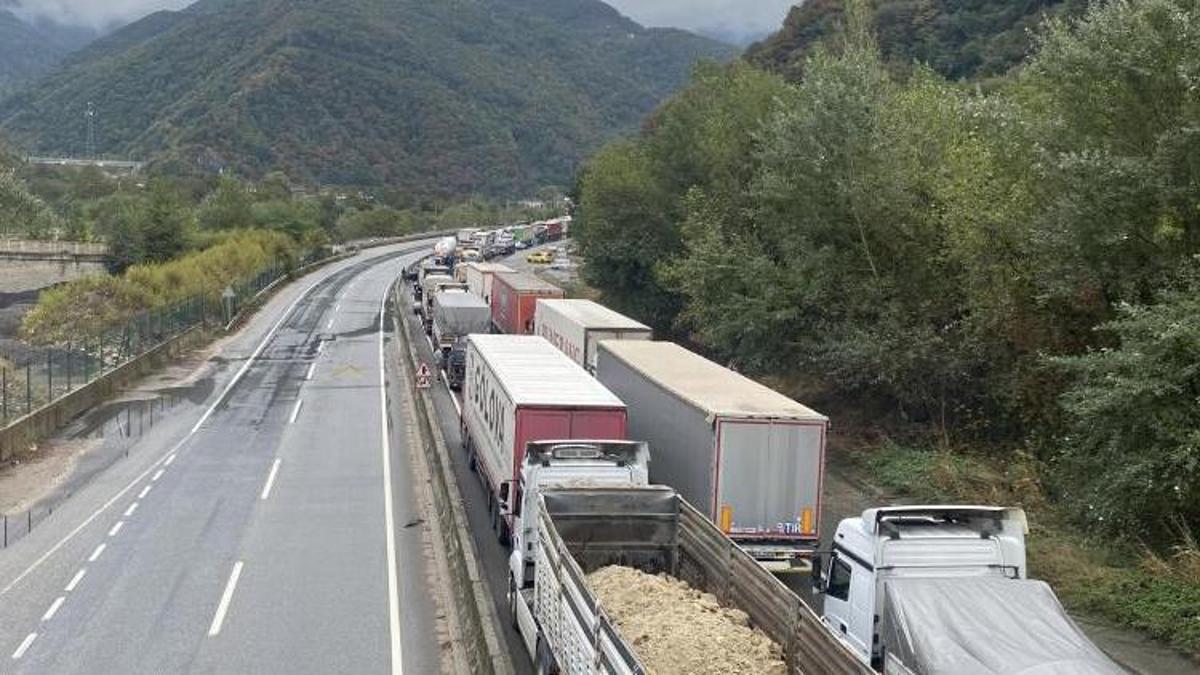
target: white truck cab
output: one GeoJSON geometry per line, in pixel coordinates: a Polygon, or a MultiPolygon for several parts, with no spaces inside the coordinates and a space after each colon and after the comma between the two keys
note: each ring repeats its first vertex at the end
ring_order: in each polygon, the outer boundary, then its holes
{"type": "Polygon", "coordinates": [[[521,501],[519,511],[514,514],[510,567],[511,579],[516,589],[525,588],[532,580],[534,542],[537,536],[537,524],[533,518],[522,518],[523,514],[536,514],[538,501],[543,489],[559,487],[641,487],[649,484],[649,450],[646,442],[604,440],[600,441],[570,441],[535,441],[528,444],[520,478],[521,501]]]}
{"type": "Polygon", "coordinates": [[[900,506],[870,509],[839,524],[827,562],[814,566],[814,587],[824,595],[824,622],[864,661],[880,672],[929,675],[960,672],[987,673],[1043,672],[1052,673],[1116,673],[1123,672],[1086,638],[1059,604],[1046,583],[1027,579],[1025,537],[1029,529],[1023,509],[980,506],[900,506]]]}

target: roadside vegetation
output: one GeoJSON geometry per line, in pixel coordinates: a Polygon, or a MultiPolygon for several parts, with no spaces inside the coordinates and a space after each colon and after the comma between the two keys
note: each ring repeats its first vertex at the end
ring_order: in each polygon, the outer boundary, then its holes
{"type": "Polygon", "coordinates": [[[1192,653],[1200,653],[1200,588],[1195,541],[1200,530],[1200,300],[1200,163],[1200,51],[1196,50],[1200,5],[1181,0],[1099,2],[1076,20],[1050,19],[1037,31],[1034,51],[1018,69],[984,89],[950,81],[919,62],[900,74],[881,57],[865,1],[850,0],[843,28],[809,51],[788,79],[744,63],[699,68],[689,87],[654,113],[639,136],[610,145],[595,157],[581,176],[577,238],[586,261],[585,276],[614,306],[823,408],[863,446],[858,470],[917,499],[985,501],[1026,506],[1035,526],[1033,571],[1054,580],[1067,603],[1149,631],[1192,653]]]}
{"type": "Polygon", "coordinates": [[[93,168],[30,167],[0,155],[0,194],[0,236],[40,239],[105,242],[109,247],[109,275],[87,278],[45,291],[23,322],[23,335],[38,345],[76,343],[106,333],[148,311],[167,311],[185,302],[203,302],[219,309],[221,292],[265,273],[291,270],[299,261],[328,253],[334,243],[394,237],[425,231],[544,218],[560,210],[561,194],[552,188],[539,193],[539,200],[517,205],[476,198],[452,202],[420,200],[401,193],[327,189],[316,191],[294,186],[286,175],[276,172],[255,183],[224,176],[210,180],[181,179],[160,175],[115,178],[93,168]]]}

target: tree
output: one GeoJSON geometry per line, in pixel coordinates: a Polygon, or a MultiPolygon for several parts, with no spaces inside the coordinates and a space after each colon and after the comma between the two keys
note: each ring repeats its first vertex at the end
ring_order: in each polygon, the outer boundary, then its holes
{"type": "Polygon", "coordinates": [[[386,206],[363,210],[352,210],[344,214],[338,221],[337,230],[340,237],[345,240],[401,236],[416,231],[416,220],[411,212],[397,210],[386,206]]]}
{"type": "Polygon", "coordinates": [[[205,198],[197,212],[197,223],[204,230],[224,230],[249,227],[253,223],[252,204],[252,197],[241,182],[229,176],[222,176],[215,190],[205,198]]]}
{"type": "Polygon", "coordinates": [[[1072,477],[1072,502],[1084,518],[1099,528],[1119,533],[1137,532],[1153,543],[1174,543],[1177,523],[1200,524],[1200,379],[1200,278],[1193,269],[1177,287],[1161,293],[1156,305],[1120,307],[1118,317],[1100,328],[1116,337],[1117,346],[1055,361],[1073,376],[1073,384],[1061,399],[1071,421],[1068,433],[1061,436],[1064,468],[1072,477]]]}
{"type": "Polygon", "coordinates": [[[192,226],[192,212],[174,186],[162,180],[151,182],[140,224],[141,232],[141,247],[144,260],[154,262],[165,262],[177,257],[189,248],[189,237],[192,226]]]}

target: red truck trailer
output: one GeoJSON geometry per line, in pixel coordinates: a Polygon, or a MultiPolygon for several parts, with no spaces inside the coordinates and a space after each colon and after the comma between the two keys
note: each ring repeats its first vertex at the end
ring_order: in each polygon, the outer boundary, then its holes
{"type": "Polygon", "coordinates": [[[563,290],[530,274],[517,272],[511,273],[498,272],[493,275],[491,302],[492,322],[498,332],[513,335],[532,335],[535,329],[534,322],[537,299],[564,298],[563,290]]]}
{"type": "Polygon", "coordinates": [[[472,467],[480,476],[486,490],[493,525],[504,542],[511,530],[514,506],[520,503],[519,476],[527,444],[535,441],[558,440],[625,440],[627,432],[626,407],[616,396],[546,340],[537,336],[477,335],[468,336],[465,383],[463,388],[462,439],[472,467]]]}

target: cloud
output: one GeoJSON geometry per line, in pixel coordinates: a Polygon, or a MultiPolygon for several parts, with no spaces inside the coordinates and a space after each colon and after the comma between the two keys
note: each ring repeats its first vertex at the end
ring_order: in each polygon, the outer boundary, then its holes
{"type": "Polygon", "coordinates": [[[793,5],[800,4],[801,0],[606,0],[609,4],[636,21],[649,26],[671,26],[714,35],[737,37],[743,40],[760,38],[778,29],[793,5]]]}
{"type": "Polygon", "coordinates": [[[16,5],[15,13],[29,20],[47,20],[66,25],[92,28],[100,30],[131,22],[155,11],[166,9],[181,9],[191,4],[195,0],[16,0],[12,4],[16,5]]]}
{"type": "MultiPolygon", "coordinates": [[[[797,4],[802,0],[607,0],[609,4],[643,25],[677,27],[727,38],[746,40],[761,37],[778,29],[792,4],[797,4]]],[[[7,0],[16,6],[19,15],[32,20],[42,19],[73,26],[81,26],[103,30],[133,21],[154,11],[165,9],[177,10],[192,4],[193,0],[7,0]]],[[[0,7],[7,3],[0,0],[0,7]]]]}

